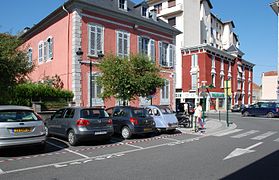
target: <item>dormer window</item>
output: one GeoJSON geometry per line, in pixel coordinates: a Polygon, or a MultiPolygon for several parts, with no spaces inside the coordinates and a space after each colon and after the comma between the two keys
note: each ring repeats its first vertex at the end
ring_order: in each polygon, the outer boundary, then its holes
{"type": "Polygon", "coordinates": [[[147,9],[147,7],[142,6],[141,9],[141,15],[144,17],[148,17],[147,14],[148,14],[147,9]]]}
{"type": "Polygon", "coordinates": [[[118,0],[118,8],[123,10],[127,10],[127,0],[118,0]]]}

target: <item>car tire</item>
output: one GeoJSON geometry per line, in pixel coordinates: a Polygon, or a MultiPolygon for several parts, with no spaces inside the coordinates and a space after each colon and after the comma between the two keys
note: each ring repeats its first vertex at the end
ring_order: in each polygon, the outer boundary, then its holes
{"type": "Polygon", "coordinates": [[[275,115],[271,112],[267,113],[266,117],[269,118],[273,118],[274,116],[275,115]]]}
{"type": "Polygon", "coordinates": [[[130,138],[132,134],[130,128],[126,126],[124,126],[121,130],[121,134],[124,139],[129,139],[130,138]]]}
{"type": "Polygon", "coordinates": [[[246,111],[241,115],[244,117],[248,117],[249,115],[249,113],[250,112],[246,111]]]}
{"type": "Polygon", "coordinates": [[[76,135],[74,131],[75,130],[71,130],[68,132],[67,139],[68,141],[71,146],[76,146],[78,142],[76,135]]]}

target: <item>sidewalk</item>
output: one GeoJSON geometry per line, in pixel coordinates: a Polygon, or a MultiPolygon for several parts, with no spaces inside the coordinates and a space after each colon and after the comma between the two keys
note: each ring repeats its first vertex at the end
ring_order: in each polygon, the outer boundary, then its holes
{"type": "MultiPolygon", "coordinates": [[[[220,131],[223,131],[235,129],[237,126],[234,124],[230,124],[228,128],[227,125],[226,121],[219,121],[218,119],[208,118],[206,120],[205,129],[205,133],[203,134],[210,135],[214,134],[220,131]]],[[[192,128],[178,128],[178,130],[184,133],[191,134],[200,134],[200,132],[194,132],[193,133],[192,128]]]]}

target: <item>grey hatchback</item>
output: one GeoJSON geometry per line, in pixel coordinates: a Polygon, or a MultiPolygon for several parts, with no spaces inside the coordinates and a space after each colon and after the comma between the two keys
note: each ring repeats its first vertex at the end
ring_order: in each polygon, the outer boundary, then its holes
{"type": "Polygon", "coordinates": [[[31,108],[22,106],[2,105],[0,107],[0,148],[7,147],[22,145],[38,144],[42,147],[46,146],[45,145],[45,138],[46,140],[44,123],[42,120],[31,108]]]}
{"type": "Polygon", "coordinates": [[[46,120],[46,128],[48,136],[53,135],[64,137],[66,137],[70,145],[74,146],[78,144],[78,142],[88,140],[109,140],[113,134],[113,128],[112,121],[107,113],[104,109],[100,108],[94,108],[72,107],[67,108],[63,108],[57,111],[52,115],[50,119],[46,120]]]}

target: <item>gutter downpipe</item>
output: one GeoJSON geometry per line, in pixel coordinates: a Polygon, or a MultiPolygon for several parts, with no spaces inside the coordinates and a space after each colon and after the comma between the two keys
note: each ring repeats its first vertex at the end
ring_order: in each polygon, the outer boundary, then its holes
{"type": "Polygon", "coordinates": [[[70,49],[69,51],[70,36],[69,38],[70,32],[69,26],[70,22],[70,15],[69,11],[65,8],[65,5],[63,5],[62,8],[67,14],[68,18],[67,23],[67,74],[66,79],[67,83],[66,81],[67,86],[67,90],[69,90],[69,63],[70,65],[69,61],[69,57],[70,49]]]}

